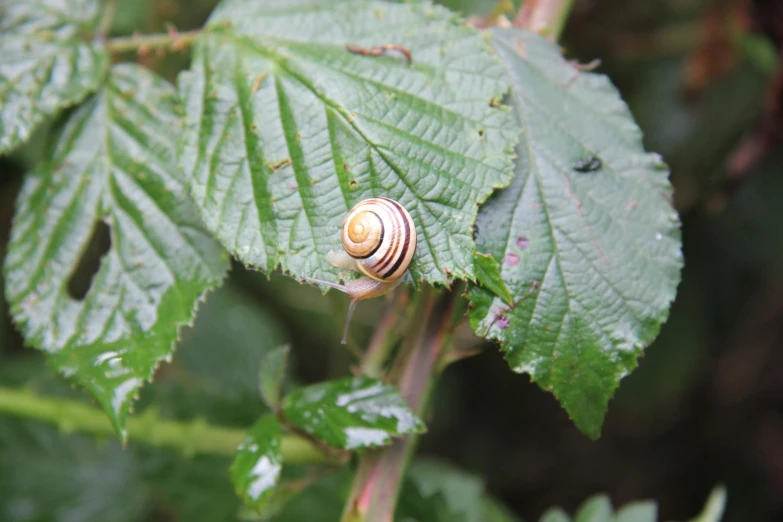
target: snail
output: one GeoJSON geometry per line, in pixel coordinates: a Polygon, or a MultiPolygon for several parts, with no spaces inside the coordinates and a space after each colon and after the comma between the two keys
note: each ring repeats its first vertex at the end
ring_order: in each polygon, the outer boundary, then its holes
{"type": "Polygon", "coordinates": [[[356,305],[360,300],[382,296],[396,288],[410,264],[416,248],[416,229],[410,214],[396,201],[383,197],[376,197],[361,201],[350,210],[344,219],[341,231],[341,237],[344,251],[329,251],[326,256],[328,262],[336,267],[361,273],[366,277],[338,284],[307,277],[301,278],[309,282],[320,284],[339,290],[347,294],[351,300],[343,333],[342,344],[346,343],[348,329],[356,305]]]}

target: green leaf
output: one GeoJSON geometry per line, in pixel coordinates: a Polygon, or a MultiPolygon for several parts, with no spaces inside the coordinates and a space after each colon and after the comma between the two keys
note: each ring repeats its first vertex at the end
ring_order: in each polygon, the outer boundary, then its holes
{"type": "Polygon", "coordinates": [[[290,345],[283,345],[268,352],[262,361],[260,373],[260,388],[261,396],[269,407],[276,410],[280,404],[282,384],[285,374],[290,349],[290,345]]]}
{"type": "Polygon", "coordinates": [[[544,513],[539,520],[539,522],[571,522],[571,518],[559,507],[555,507],[551,508],[544,513]]]}
{"type": "Polygon", "coordinates": [[[614,513],[611,502],[607,494],[599,494],[587,499],[579,508],[574,518],[574,522],[604,522],[613,520],[614,513]]]}
{"type": "Polygon", "coordinates": [[[348,208],[373,194],[391,197],[408,208],[416,224],[419,242],[412,266],[413,279],[444,283],[451,278],[474,278],[472,227],[478,207],[496,188],[510,183],[512,150],[518,131],[509,111],[495,103],[508,88],[502,66],[479,34],[444,8],[420,1],[400,3],[380,1],[344,0],[293,5],[284,1],[227,0],[216,10],[194,46],[192,69],[179,77],[187,113],[179,162],[192,177],[192,193],[207,226],[233,254],[247,264],[269,271],[280,265],[294,276],[309,276],[337,282],[337,270],[326,262],[325,253],[340,249],[339,230],[348,208]],[[385,44],[404,45],[412,54],[411,65],[400,55],[362,56],[348,52],[346,44],[369,46],[385,44]]]}
{"type": "Polygon", "coordinates": [[[198,298],[221,281],[228,266],[224,254],[200,225],[185,192],[181,173],[173,166],[173,137],[177,132],[176,93],[167,83],[135,64],[114,67],[104,88],[72,114],[53,142],[39,168],[27,176],[19,197],[5,264],[6,294],[14,317],[28,343],[47,352],[51,365],[88,389],[101,404],[122,437],[133,398],[161,361],[170,359],[181,326],[192,321],[198,298]],[[80,264],[98,223],[109,226],[111,244],[89,289],[80,301],[69,288],[69,282],[80,264]]]}
{"type": "Polygon", "coordinates": [[[559,48],[533,33],[512,29],[492,31],[492,42],[513,80],[512,100],[523,131],[523,140],[516,150],[519,157],[515,182],[484,205],[478,219],[478,249],[502,261],[501,274],[515,301],[512,308],[483,288],[470,290],[472,327],[482,336],[499,340],[512,371],[528,373],[544,389],[553,392],[581,431],[597,439],[607,406],[621,379],[637,366],[637,358],[660,330],[679,281],[682,262],[678,215],[672,209],[668,171],[657,155],[644,153],[639,129],[608,79],[600,75],[582,72],[560,55],[559,48]]]}
{"type": "Polygon", "coordinates": [[[61,109],[79,102],[101,85],[108,65],[108,54],[102,45],[91,40],[100,22],[101,4],[98,0],[77,0],[66,2],[59,0],[32,0],[28,1],[0,0],[0,96],[0,154],[9,152],[27,140],[38,125],[61,109]]]}
{"type": "Polygon", "coordinates": [[[696,517],[690,520],[690,522],[720,522],[723,516],[725,508],[727,493],[726,488],[720,484],[712,490],[701,513],[696,517]]]}
{"type": "Polygon", "coordinates": [[[241,443],[236,452],[230,469],[230,475],[238,494],[249,504],[256,509],[260,509],[264,507],[278,481],[282,467],[281,441],[281,430],[277,419],[270,414],[261,418],[250,430],[245,440],[241,443]]]}
{"type": "Polygon", "coordinates": [[[377,380],[362,376],[325,382],[298,389],[287,396],[283,402],[283,412],[286,418],[307,433],[334,447],[348,449],[383,446],[390,443],[393,437],[411,433],[422,433],[425,428],[423,422],[412,413],[407,404],[394,387],[377,380]]]}
{"type": "Polygon", "coordinates": [[[500,264],[490,255],[477,252],[474,259],[475,263],[474,266],[476,278],[479,285],[490,291],[510,305],[513,301],[510,291],[503,280],[500,270],[500,264]]]}
{"type": "MultiPolygon", "coordinates": [[[[614,519],[614,522],[657,522],[657,506],[655,502],[649,501],[640,501],[628,504],[619,509],[614,519]]],[[[576,522],[581,522],[578,518],[576,522]]]]}

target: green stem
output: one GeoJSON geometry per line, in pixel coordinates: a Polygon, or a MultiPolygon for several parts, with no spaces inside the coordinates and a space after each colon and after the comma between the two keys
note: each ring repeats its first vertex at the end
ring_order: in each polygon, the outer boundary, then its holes
{"type": "Polygon", "coordinates": [[[538,33],[546,37],[550,40],[554,42],[558,40],[564,28],[573,4],[573,0],[525,0],[513,22],[513,26],[525,28],[538,33]]]}
{"type": "Polygon", "coordinates": [[[106,46],[111,54],[118,54],[128,52],[137,52],[142,53],[154,49],[169,49],[172,51],[178,51],[192,45],[201,30],[192,30],[194,31],[179,32],[173,31],[166,33],[149,34],[110,38],[105,41],[106,46]]]}
{"type": "MultiPolygon", "coordinates": [[[[163,419],[153,410],[148,410],[129,419],[127,428],[130,440],[156,446],[177,449],[188,455],[199,454],[232,455],[245,436],[245,430],[211,425],[202,419],[191,421],[175,421],[163,419]]],[[[33,419],[57,425],[62,431],[87,433],[95,435],[116,436],[115,431],[104,413],[100,410],[77,401],[42,397],[29,390],[0,387],[0,413],[33,419]]],[[[282,441],[282,453],[286,462],[311,463],[338,463],[339,459],[325,454],[308,441],[298,436],[284,435],[282,441]]]]}
{"type": "MultiPolygon", "coordinates": [[[[425,289],[416,311],[417,324],[413,327],[389,374],[414,413],[422,417],[428,408],[430,398],[440,371],[439,358],[451,335],[452,312],[455,294],[449,291],[439,295],[433,289],[425,289]]],[[[342,522],[391,522],[405,471],[418,443],[418,437],[411,436],[398,439],[388,447],[372,451],[368,451],[361,455],[355,480],[342,517],[342,522]]]]}

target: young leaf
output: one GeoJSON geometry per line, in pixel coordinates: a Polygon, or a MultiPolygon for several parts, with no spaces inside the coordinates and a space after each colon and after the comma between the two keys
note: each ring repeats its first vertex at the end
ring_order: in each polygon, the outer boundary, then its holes
{"type": "Polygon", "coordinates": [[[394,387],[377,380],[365,377],[354,377],[346,379],[324,382],[295,390],[283,400],[283,413],[286,418],[307,433],[336,448],[351,449],[382,446],[390,443],[393,437],[411,433],[422,433],[425,428],[423,422],[412,413],[405,401],[394,387]]]}
{"type": "Polygon", "coordinates": [[[597,494],[583,502],[579,508],[574,518],[574,522],[603,522],[613,520],[614,512],[610,499],[607,494],[597,494]]]}
{"type": "Polygon", "coordinates": [[[223,279],[228,264],[219,247],[201,227],[184,190],[182,176],[172,163],[177,120],[175,92],[166,82],[134,64],[114,67],[104,88],[73,113],[60,131],[39,168],[28,175],[20,193],[5,265],[6,294],[14,317],[28,343],[47,352],[51,365],[88,389],[106,411],[121,436],[135,395],[162,360],[170,359],[180,327],[192,320],[198,298],[223,279]],[[108,224],[111,245],[87,293],[79,300],[68,288],[98,222],[108,224]]]}
{"type": "Polygon", "coordinates": [[[665,166],[656,155],[644,153],[639,129],[613,87],[604,76],[581,72],[561,56],[558,47],[538,36],[518,29],[493,30],[492,42],[512,78],[512,100],[523,131],[523,140],[516,150],[519,157],[515,182],[483,206],[478,219],[478,249],[502,260],[501,274],[515,301],[511,308],[485,289],[473,288],[469,294],[473,308],[469,317],[476,333],[500,341],[512,371],[529,373],[542,388],[553,392],[581,431],[594,438],[598,437],[607,405],[621,378],[637,367],[637,358],[660,330],[679,281],[682,261],[678,218],[670,203],[671,191],[665,166]]]}
{"type": "MultiPolygon", "coordinates": [[[[649,501],[640,501],[628,504],[619,509],[614,519],[614,522],[657,522],[657,506],[655,502],[649,501]]],[[[582,522],[579,518],[574,522],[582,522]]]]}
{"type": "Polygon", "coordinates": [[[476,252],[474,260],[474,264],[477,283],[484,288],[490,291],[507,303],[512,305],[513,299],[509,290],[502,278],[500,270],[500,264],[492,256],[476,252]]]}
{"type": "Polygon", "coordinates": [[[278,408],[280,403],[282,382],[284,378],[290,349],[290,345],[283,345],[268,352],[262,361],[260,373],[260,390],[262,397],[268,406],[273,409],[278,408]]]}
{"type": "Polygon", "coordinates": [[[264,507],[278,481],[282,466],[281,444],[280,440],[281,434],[280,426],[276,418],[271,414],[263,417],[252,427],[246,439],[241,443],[236,452],[230,469],[230,475],[238,494],[244,498],[246,502],[256,509],[260,509],[264,507]]]}
{"type": "Polygon", "coordinates": [[[719,522],[722,518],[725,508],[727,492],[726,491],[725,486],[720,485],[715,487],[714,487],[710,494],[701,513],[696,517],[689,521],[691,522],[719,522]]]}
{"type": "Polygon", "coordinates": [[[108,66],[108,55],[104,47],[90,39],[100,23],[101,3],[97,0],[78,0],[66,2],[59,0],[36,0],[26,1],[0,0],[0,95],[0,154],[11,151],[29,138],[32,132],[45,118],[70,105],[77,103],[99,87],[108,66]]]}
{"type": "Polygon", "coordinates": [[[495,102],[508,88],[502,66],[479,35],[444,8],[420,0],[404,3],[358,0],[314,2],[293,6],[287,1],[227,0],[216,10],[193,48],[193,68],[180,76],[181,93],[187,108],[180,162],[192,178],[192,192],[207,227],[243,262],[268,271],[279,265],[294,276],[308,276],[337,281],[337,271],[326,262],[325,253],[340,248],[339,230],[348,208],[371,195],[389,196],[407,207],[416,223],[419,242],[412,266],[413,279],[444,283],[449,277],[474,279],[474,245],[471,234],[478,205],[496,188],[510,183],[511,161],[517,130],[510,113],[495,102]],[[413,56],[410,64],[401,52],[365,57],[353,45],[365,49],[387,44],[404,46],[413,56]]]}

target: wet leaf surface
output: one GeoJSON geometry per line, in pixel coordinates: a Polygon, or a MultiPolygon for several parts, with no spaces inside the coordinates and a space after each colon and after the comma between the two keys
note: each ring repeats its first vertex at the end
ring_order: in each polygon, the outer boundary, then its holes
{"type": "Polygon", "coordinates": [[[283,412],[286,418],[309,434],[336,448],[351,449],[382,446],[390,443],[393,437],[411,433],[422,433],[425,428],[423,422],[412,413],[404,400],[393,386],[365,377],[355,377],[320,383],[295,390],[283,400],[283,412]]]}

